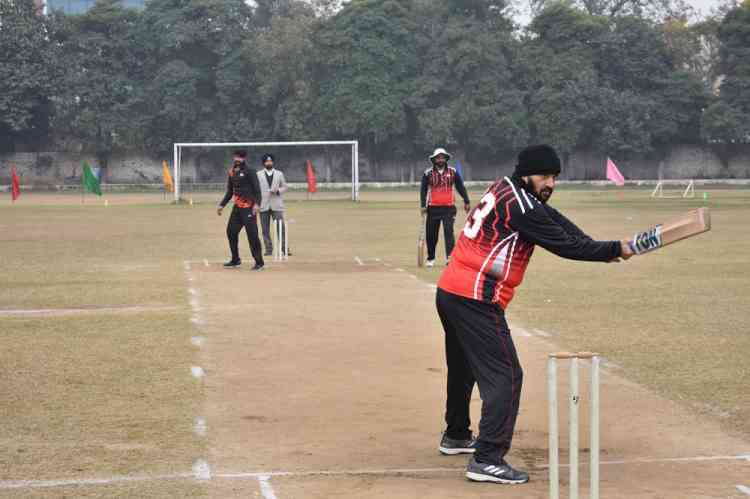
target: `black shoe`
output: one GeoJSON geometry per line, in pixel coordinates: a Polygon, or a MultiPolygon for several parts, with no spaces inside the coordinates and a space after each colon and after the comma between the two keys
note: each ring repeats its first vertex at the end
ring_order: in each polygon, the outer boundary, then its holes
{"type": "Polygon", "coordinates": [[[226,268],[232,268],[237,267],[241,265],[241,260],[239,259],[235,260],[233,259],[228,262],[227,262],[222,265],[226,268]]]}
{"type": "Polygon", "coordinates": [[[251,270],[256,271],[258,271],[263,270],[264,266],[265,265],[258,264],[256,263],[252,268],[251,270]]]}
{"type": "Polygon", "coordinates": [[[468,439],[453,439],[448,437],[444,432],[439,447],[440,454],[447,455],[469,454],[475,452],[476,440],[470,436],[468,439]]]}
{"type": "Polygon", "coordinates": [[[503,459],[499,465],[495,465],[477,462],[473,455],[468,464],[466,472],[466,476],[469,480],[479,482],[488,482],[506,484],[521,484],[529,481],[529,477],[528,473],[514,469],[507,463],[503,459]]]}

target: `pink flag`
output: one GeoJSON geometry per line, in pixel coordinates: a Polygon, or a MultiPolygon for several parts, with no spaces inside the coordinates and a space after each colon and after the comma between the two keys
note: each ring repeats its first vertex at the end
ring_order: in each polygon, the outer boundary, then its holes
{"type": "Polygon", "coordinates": [[[607,157],[606,171],[606,175],[607,179],[614,182],[618,186],[625,186],[625,181],[624,177],[611,159],[607,157]]]}

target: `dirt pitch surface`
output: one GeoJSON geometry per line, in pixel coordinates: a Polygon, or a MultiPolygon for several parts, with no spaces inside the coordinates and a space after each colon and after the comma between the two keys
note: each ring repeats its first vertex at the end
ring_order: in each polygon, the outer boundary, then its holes
{"type": "MultiPolygon", "coordinates": [[[[243,234],[243,267],[227,271],[220,266],[225,250],[222,225],[208,204],[184,207],[132,204],[122,197],[122,212],[70,210],[52,203],[12,217],[8,207],[0,210],[0,224],[15,234],[1,254],[8,277],[0,295],[2,360],[8,374],[0,385],[8,397],[1,403],[5,454],[0,461],[0,497],[121,497],[406,498],[547,497],[547,415],[545,363],[547,353],[563,349],[597,349],[606,357],[601,386],[602,444],[601,489],[603,498],[750,498],[750,445],[744,419],[748,402],[730,381],[719,394],[705,391],[695,394],[681,377],[665,388],[660,363],[704,365],[706,357],[683,346],[687,334],[680,326],[680,307],[647,312],[651,321],[663,314],[651,336],[670,338],[675,358],[661,357],[660,346],[633,332],[631,344],[626,343],[627,321],[608,293],[637,292],[637,281],[672,270],[666,258],[647,259],[628,276],[626,266],[580,266],[585,282],[569,277],[577,268],[540,253],[508,314],[526,378],[511,462],[531,472],[531,483],[518,486],[472,484],[462,478],[466,457],[441,457],[436,450],[442,429],[445,371],[442,333],[434,308],[434,282],[439,272],[416,269],[413,193],[375,194],[356,207],[343,202],[292,203],[289,212],[293,256],[289,262],[269,262],[264,272],[251,272],[243,234]],[[593,338],[584,327],[591,315],[595,324],[604,323],[602,306],[615,326],[593,338]],[[568,322],[560,319],[567,300],[588,296],[568,322]],[[546,301],[557,319],[537,316],[532,304],[546,301]],[[569,296],[542,283],[567,278],[569,296]],[[44,259],[55,236],[61,241],[57,260],[44,259]],[[91,237],[91,225],[111,222],[91,237]],[[58,226],[33,225],[56,219],[58,226]]],[[[611,234],[613,218],[629,232],[652,217],[679,211],[685,204],[647,206],[635,192],[618,212],[589,193],[562,196],[562,208],[595,235],[611,234]]],[[[745,331],[717,332],[717,337],[735,348],[713,349],[708,357],[721,357],[725,369],[692,374],[705,383],[735,375],[735,383],[746,386],[747,372],[733,357],[748,339],[745,331]]],[[[587,369],[582,370],[581,495],[587,494],[587,369]]],[[[719,222],[747,213],[745,195],[717,209],[719,222]]],[[[728,303],[739,298],[746,283],[720,277],[728,303]]],[[[719,230],[715,240],[734,239],[744,248],[749,240],[741,230],[728,235],[719,230]]],[[[747,312],[738,309],[718,320],[746,325],[747,312]]],[[[695,303],[687,319],[699,323],[711,314],[695,303]]],[[[567,388],[566,368],[560,363],[559,398],[564,402],[567,388]]],[[[681,251],[682,268],[701,262],[695,255],[681,251]]],[[[664,290],[656,288],[638,299],[658,301],[664,290]]],[[[566,404],[560,402],[561,434],[566,435],[566,404]]],[[[729,260],[740,262],[742,257],[721,245],[729,260]]],[[[566,468],[561,468],[563,498],[567,497],[566,468]]],[[[561,439],[561,461],[567,463],[566,438],[561,439]]],[[[479,413],[480,400],[473,400],[472,414],[479,413]]],[[[675,293],[688,292],[678,280],[675,293]]]]}

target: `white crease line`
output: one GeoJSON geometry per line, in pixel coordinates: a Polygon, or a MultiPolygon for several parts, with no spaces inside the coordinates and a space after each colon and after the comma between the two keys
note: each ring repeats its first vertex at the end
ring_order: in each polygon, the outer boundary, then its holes
{"type": "Polygon", "coordinates": [[[534,331],[537,335],[548,338],[552,336],[551,334],[544,331],[538,329],[534,329],[534,331]]]}
{"type": "Polygon", "coordinates": [[[516,335],[522,337],[530,337],[532,336],[529,332],[524,329],[520,328],[511,328],[513,336],[514,335],[516,335]]]}
{"type": "Polygon", "coordinates": [[[202,367],[197,366],[193,366],[190,368],[192,376],[198,379],[199,379],[205,376],[205,372],[202,367]]]}
{"type": "Polygon", "coordinates": [[[354,259],[358,265],[363,266],[364,264],[362,260],[357,256],[355,256],[354,259]]]}
{"type": "Polygon", "coordinates": [[[273,489],[270,483],[270,476],[266,475],[257,477],[259,483],[262,496],[265,499],[277,499],[273,489]]]}
{"type": "Polygon", "coordinates": [[[203,346],[205,342],[205,338],[201,336],[195,336],[191,338],[191,344],[199,348],[203,346]]]}
{"type": "Polygon", "coordinates": [[[396,271],[400,272],[404,272],[406,271],[402,268],[395,268],[396,271]]]}
{"type": "Polygon", "coordinates": [[[377,262],[381,262],[381,260],[382,259],[378,258],[373,259],[377,262]]]}
{"type": "Polygon", "coordinates": [[[205,267],[209,267],[210,266],[208,261],[207,259],[203,259],[203,263],[205,267]]]}
{"type": "MultiPolygon", "coordinates": [[[[688,457],[666,458],[638,458],[630,460],[620,460],[600,461],[600,464],[607,465],[634,464],[645,463],[657,463],[680,462],[700,462],[711,461],[734,460],[746,460],[750,458],[750,454],[748,455],[722,456],[698,456],[688,457]]],[[[538,465],[537,468],[544,469],[548,468],[548,465],[538,465]]],[[[568,467],[566,463],[559,466],[568,467]]]]}
{"type": "MultiPolygon", "coordinates": [[[[270,477],[341,476],[372,475],[395,475],[426,473],[448,473],[465,471],[465,467],[447,468],[379,469],[341,470],[256,472],[234,473],[222,473],[212,474],[206,462],[199,459],[194,465],[192,473],[183,473],[164,475],[150,475],[116,476],[103,478],[43,480],[0,480],[0,489],[30,488],[81,485],[94,485],[133,481],[162,480],[185,478],[197,478],[198,473],[205,477],[208,473],[208,479],[217,478],[249,478],[270,477]]],[[[613,465],[628,464],[670,462],[685,462],[750,460],[750,454],[729,456],[704,456],[673,458],[646,458],[630,460],[602,461],[601,464],[613,465]]],[[[546,469],[549,465],[539,465],[536,469],[546,469]]]]}
{"type": "Polygon", "coordinates": [[[741,485],[736,485],[737,490],[745,494],[750,496],[750,487],[745,486],[741,485]]]}
{"type": "Polygon", "coordinates": [[[196,316],[192,316],[194,317],[191,317],[190,322],[197,326],[203,326],[205,323],[202,319],[196,316]]]}
{"type": "Polygon", "coordinates": [[[268,472],[225,473],[219,473],[214,475],[215,478],[250,478],[271,477],[291,477],[318,476],[346,476],[369,475],[397,475],[421,473],[432,473],[459,472],[465,470],[465,467],[458,468],[425,468],[403,469],[373,469],[351,470],[326,470],[310,471],[288,472],[284,471],[268,472]]]}
{"type": "Polygon", "coordinates": [[[207,432],[207,425],[205,419],[200,417],[197,417],[194,422],[194,433],[200,437],[205,437],[207,432]]]}
{"type": "Polygon", "coordinates": [[[212,475],[209,464],[203,459],[197,459],[193,465],[192,469],[193,473],[193,477],[198,480],[210,480],[212,475]]]}

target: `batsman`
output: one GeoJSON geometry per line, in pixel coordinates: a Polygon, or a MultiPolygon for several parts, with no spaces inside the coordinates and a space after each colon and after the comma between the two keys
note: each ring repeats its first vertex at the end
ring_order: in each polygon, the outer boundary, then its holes
{"type": "Polygon", "coordinates": [[[537,245],[561,257],[575,260],[607,262],[631,258],[633,252],[627,241],[595,241],[564,216],[548,204],[561,170],[561,162],[555,150],[547,145],[535,145],[521,151],[513,175],[497,180],[485,193],[470,215],[453,252],[450,265],[444,270],[438,283],[436,306],[445,334],[447,373],[446,429],[439,447],[440,452],[447,455],[472,453],[465,476],[472,481],[514,484],[527,482],[530,475],[513,467],[504,459],[510,448],[519,407],[523,374],[505,314],[516,288],[521,282],[534,249],[537,245]],[[475,382],[478,386],[482,404],[478,438],[473,440],[470,425],[469,403],[475,382]]]}

